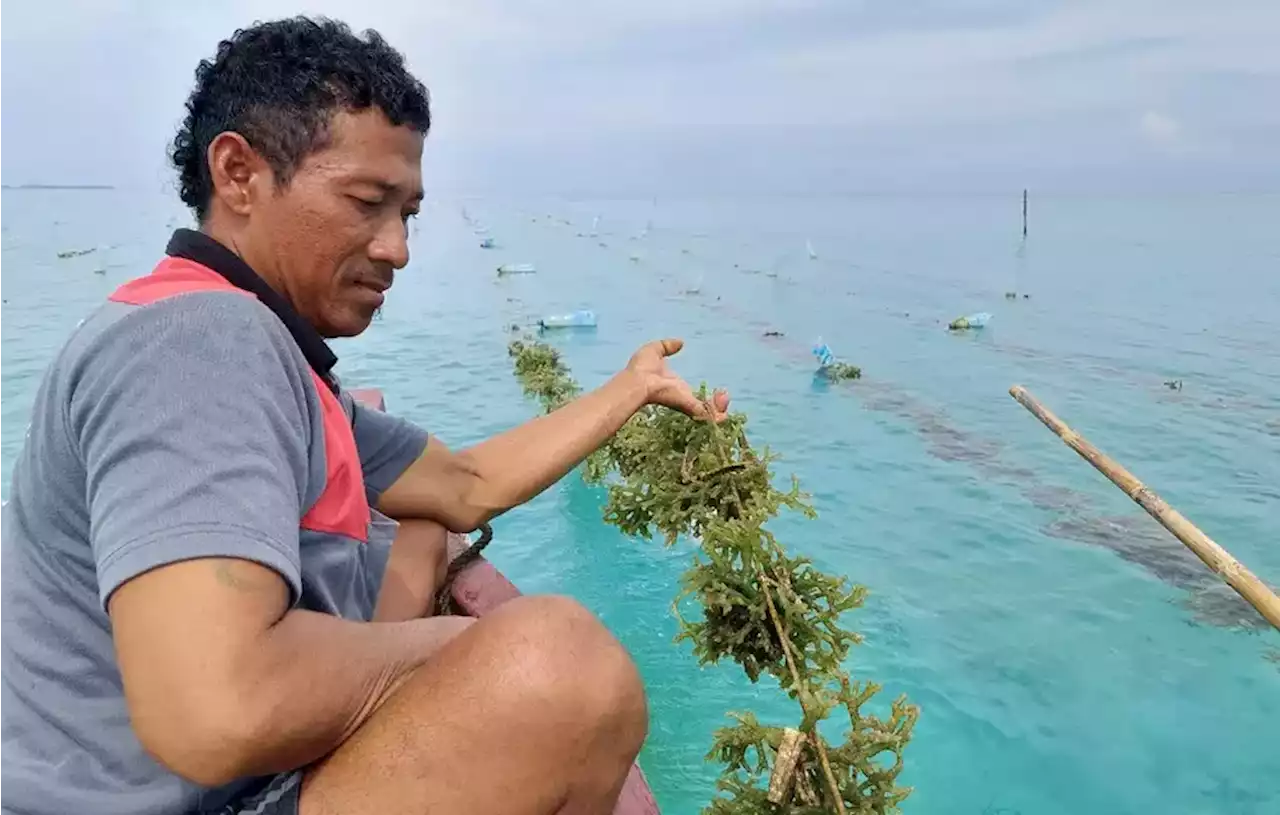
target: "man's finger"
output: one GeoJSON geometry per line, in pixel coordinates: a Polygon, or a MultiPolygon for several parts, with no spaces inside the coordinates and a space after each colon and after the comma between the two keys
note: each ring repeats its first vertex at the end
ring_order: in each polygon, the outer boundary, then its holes
{"type": "Polygon", "coordinates": [[[679,352],[683,346],[683,340],[676,338],[668,338],[659,341],[659,343],[663,356],[670,356],[679,352]]]}

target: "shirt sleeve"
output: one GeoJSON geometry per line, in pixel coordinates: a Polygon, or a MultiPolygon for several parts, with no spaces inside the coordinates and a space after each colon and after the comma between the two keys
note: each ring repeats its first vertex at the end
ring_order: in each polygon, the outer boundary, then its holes
{"type": "Polygon", "coordinates": [[[301,593],[298,523],[307,500],[311,427],[318,409],[301,356],[287,332],[260,303],[237,292],[186,294],[140,308],[108,327],[85,355],[70,392],[70,422],[85,466],[91,541],[103,607],[117,587],[144,572],[180,561],[208,557],[230,557],[255,561],[277,572],[288,584],[295,602],[301,593]]]}
{"type": "Polygon", "coordinates": [[[409,466],[421,456],[427,445],[428,433],[411,422],[363,404],[343,390],[343,396],[352,417],[352,426],[361,462],[367,497],[371,506],[376,506],[382,493],[392,485],[409,466]]]}

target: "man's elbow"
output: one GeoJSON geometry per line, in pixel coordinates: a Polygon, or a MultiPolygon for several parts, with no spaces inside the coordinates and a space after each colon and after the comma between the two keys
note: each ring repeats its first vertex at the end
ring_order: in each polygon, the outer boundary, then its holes
{"type": "Polygon", "coordinates": [[[500,499],[491,494],[492,486],[484,477],[468,450],[453,454],[453,474],[456,487],[448,511],[450,518],[443,524],[452,532],[463,534],[471,533],[500,513],[500,499]]]}
{"type": "Polygon", "coordinates": [[[144,718],[135,717],[134,729],[144,748],[160,763],[172,772],[203,787],[223,786],[239,778],[263,774],[259,766],[263,732],[250,711],[230,709],[226,706],[213,704],[189,715],[155,717],[154,725],[144,718]]]}
{"type": "Polygon", "coordinates": [[[461,534],[468,534],[473,532],[497,514],[489,511],[482,505],[467,503],[460,503],[455,507],[450,509],[449,516],[441,523],[451,532],[461,534]]]}

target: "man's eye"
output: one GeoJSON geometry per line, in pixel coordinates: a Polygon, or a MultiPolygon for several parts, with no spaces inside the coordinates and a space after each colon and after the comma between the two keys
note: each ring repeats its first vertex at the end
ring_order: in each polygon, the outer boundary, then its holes
{"type": "Polygon", "coordinates": [[[353,201],[362,209],[370,212],[375,211],[381,207],[382,203],[381,201],[364,199],[357,196],[350,196],[353,201]]]}

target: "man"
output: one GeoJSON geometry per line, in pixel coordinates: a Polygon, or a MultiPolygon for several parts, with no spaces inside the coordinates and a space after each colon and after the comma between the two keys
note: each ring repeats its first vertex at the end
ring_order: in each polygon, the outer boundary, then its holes
{"type": "Polygon", "coordinates": [[[717,421],[728,407],[727,395],[704,406],[664,362],[680,341],[647,344],[610,382],[559,410],[459,453],[408,423],[355,404],[330,374],[335,359],[322,338],[356,335],[366,329],[407,256],[406,225],[422,198],[420,158],[429,122],[427,92],[377,34],[356,37],[342,24],[298,18],[240,30],[200,66],[172,157],[201,231],[178,230],[156,271],[121,287],[71,338],[45,376],[3,518],[3,809],[8,814],[155,813],[337,814],[609,812],[645,735],[647,714],[641,682],[626,652],[588,612],[565,598],[523,598],[478,621],[426,617],[441,565],[445,528],[465,532],[538,494],[572,469],[644,404],[661,404],[717,421]]]}

